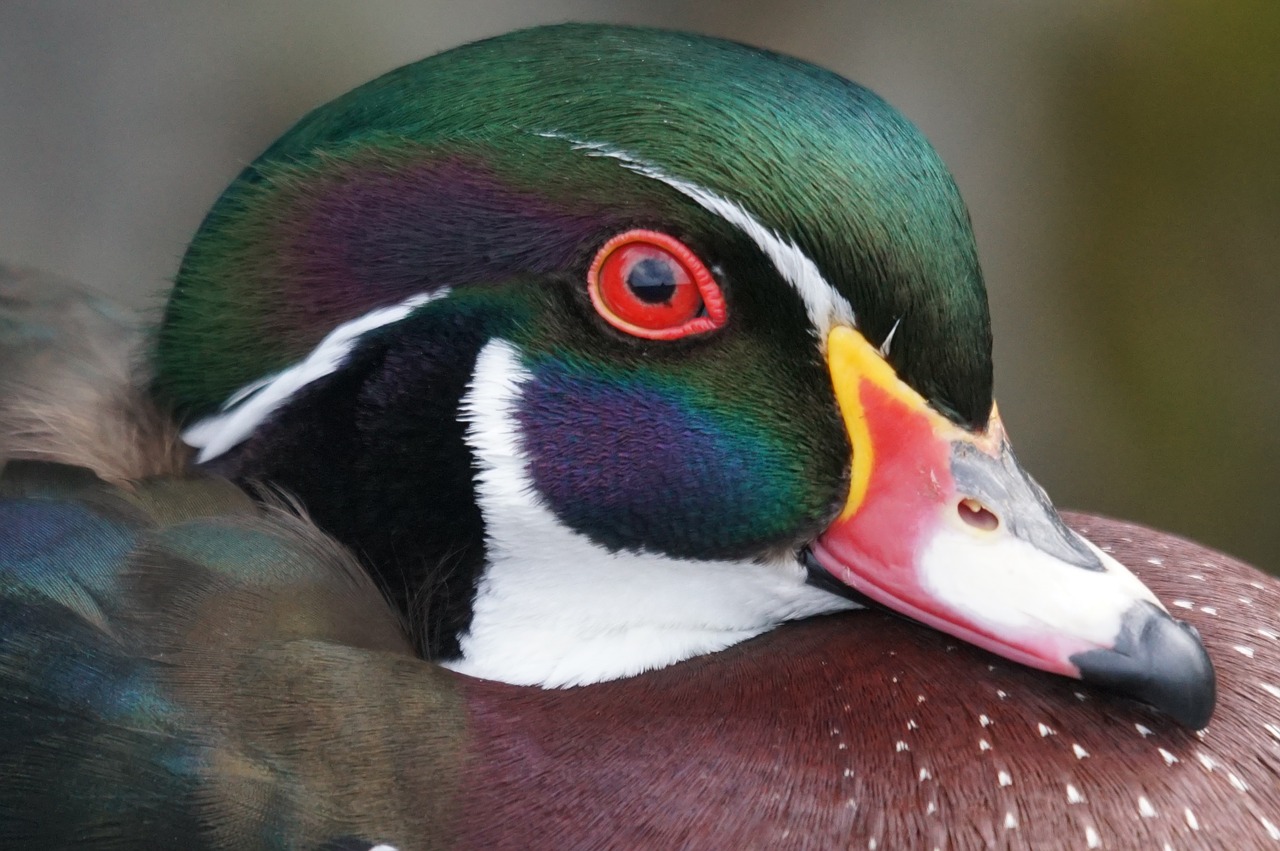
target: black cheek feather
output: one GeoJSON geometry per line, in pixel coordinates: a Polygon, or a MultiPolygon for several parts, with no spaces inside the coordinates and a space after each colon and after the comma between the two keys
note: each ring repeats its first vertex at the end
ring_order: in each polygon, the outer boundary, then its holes
{"type": "Polygon", "coordinates": [[[420,317],[406,322],[407,327],[361,344],[341,370],[313,384],[238,451],[226,471],[242,483],[264,480],[301,499],[319,527],[350,545],[409,623],[419,651],[432,658],[452,658],[460,652],[457,637],[470,623],[477,579],[484,560],[484,523],[474,496],[474,462],[456,409],[472,374],[477,354],[490,337],[476,324],[452,322],[448,315],[420,317]]]}

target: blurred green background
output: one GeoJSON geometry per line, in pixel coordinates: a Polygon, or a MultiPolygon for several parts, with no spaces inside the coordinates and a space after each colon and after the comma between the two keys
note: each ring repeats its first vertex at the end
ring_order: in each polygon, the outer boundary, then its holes
{"type": "Polygon", "coordinates": [[[877,90],[924,129],[953,170],[970,206],[992,300],[1000,407],[1024,461],[1061,505],[1105,512],[1171,528],[1280,572],[1280,428],[1280,47],[1280,2],[975,0],[971,2],[628,2],[551,0],[444,2],[81,2],[4,0],[0,13],[0,257],[80,279],[154,311],[202,214],[237,171],[306,110],[386,70],[459,43],[523,26],[568,20],[618,21],[696,30],[766,46],[816,61],[877,90]]]}

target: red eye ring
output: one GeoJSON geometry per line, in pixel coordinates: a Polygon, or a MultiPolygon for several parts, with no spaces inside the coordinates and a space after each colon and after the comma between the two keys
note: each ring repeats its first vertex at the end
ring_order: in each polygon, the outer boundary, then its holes
{"type": "Polygon", "coordinates": [[[611,238],[597,253],[588,274],[588,293],[597,312],[615,328],[643,339],[671,340],[718,329],[726,324],[727,310],[722,292],[709,270],[688,247],[674,237],[648,229],[633,229],[611,238]]]}

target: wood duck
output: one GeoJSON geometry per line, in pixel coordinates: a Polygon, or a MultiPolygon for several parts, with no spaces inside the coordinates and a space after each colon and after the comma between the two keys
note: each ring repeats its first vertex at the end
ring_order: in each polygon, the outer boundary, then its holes
{"type": "Polygon", "coordinates": [[[234,180],[193,238],[150,352],[145,384],[124,375],[121,317],[64,288],[9,274],[1,314],[0,450],[10,461],[0,486],[0,846],[101,848],[1038,847],[1267,847],[1280,841],[1279,586],[1250,567],[1164,533],[1086,515],[1063,520],[1014,457],[992,401],[989,318],[967,214],[947,171],[914,127],[869,91],[802,61],[723,41],[661,31],[578,25],[535,29],[465,46],[392,72],[309,114],[234,180]]]}

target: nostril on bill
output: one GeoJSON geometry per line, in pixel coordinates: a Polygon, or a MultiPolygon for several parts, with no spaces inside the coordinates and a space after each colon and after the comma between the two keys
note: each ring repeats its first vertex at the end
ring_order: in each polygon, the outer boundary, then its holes
{"type": "Polygon", "coordinates": [[[957,511],[961,519],[968,525],[978,530],[988,532],[996,530],[1000,523],[999,518],[979,501],[971,498],[963,498],[957,505],[957,511]]]}

